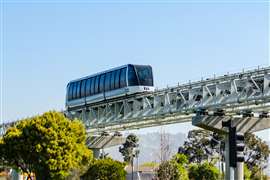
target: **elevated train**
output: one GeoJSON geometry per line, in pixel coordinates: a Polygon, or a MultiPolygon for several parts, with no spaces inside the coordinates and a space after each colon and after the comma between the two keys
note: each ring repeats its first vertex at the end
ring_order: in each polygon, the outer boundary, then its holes
{"type": "Polygon", "coordinates": [[[101,72],[85,77],[71,81],[67,84],[66,95],[66,109],[69,110],[74,109],[85,106],[104,101],[131,95],[138,93],[152,92],[154,89],[153,76],[152,67],[148,65],[140,65],[128,64],[101,72]]]}

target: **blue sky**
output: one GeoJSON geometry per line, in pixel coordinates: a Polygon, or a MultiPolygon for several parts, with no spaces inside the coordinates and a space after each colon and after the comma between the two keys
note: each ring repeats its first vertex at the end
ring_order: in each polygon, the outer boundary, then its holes
{"type": "MultiPolygon", "coordinates": [[[[3,86],[2,113],[4,121],[11,121],[53,109],[59,110],[64,109],[65,95],[65,86],[69,80],[127,63],[144,64],[149,64],[153,67],[155,79],[155,85],[160,88],[191,80],[199,80],[202,76],[206,77],[233,71],[239,71],[243,68],[269,64],[269,4],[265,1],[255,3],[251,1],[241,1],[228,3],[224,2],[204,1],[199,1],[191,3],[176,1],[167,2],[163,1],[148,1],[148,3],[137,3],[130,1],[123,3],[112,1],[104,1],[99,3],[92,1],[77,3],[70,1],[59,1],[55,3],[47,1],[26,2],[12,1],[3,1],[2,23],[3,37],[2,41],[3,45],[3,65],[2,69],[3,86]]],[[[172,128],[174,132],[183,131],[192,126],[188,125],[181,126],[179,125],[172,128]]],[[[269,131],[262,133],[264,137],[269,136],[269,131]]]]}

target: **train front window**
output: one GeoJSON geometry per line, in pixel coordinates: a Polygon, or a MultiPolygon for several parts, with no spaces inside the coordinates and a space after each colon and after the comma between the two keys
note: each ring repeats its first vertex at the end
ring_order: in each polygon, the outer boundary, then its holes
{"type": "Polygon", "coordinates": [[[153,79],[152,70],[151,66],[146,66],[136,65],[135,68],[138,76],[139,84],[139,85],[148,86],[153,86],[153,79]]]}

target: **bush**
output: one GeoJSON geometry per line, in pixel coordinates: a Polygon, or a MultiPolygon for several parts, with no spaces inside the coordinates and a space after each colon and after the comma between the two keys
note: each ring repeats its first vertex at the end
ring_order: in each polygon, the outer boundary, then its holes
{"type": "Polygon", "coordinates": [[[83,180],[125,180],[126,178],[126,171],[124,170],[125,164],[118,161],[116,161],[110,158],[106,158],[104,159],[94,160],[90,165],[88,170],[82,177],[83,180]]]}
{"type": "Polygon", "coordinates": [[[177,164],[170,161],[166,161],[162,162],[159,166],[159,167],[157,171],[157,175],[158,179],[163,180],[179,180],[180,178],[180,174],[178,170],[177,164]]]}
{"type": "Polygon", "coordinates": [[[247,165],[245,163],[244,165],[244,179],[246,180],[250,180],[251,179],[251,175],[253,173],[249,170],[247,165]]]}
{"type": "Polygon", "coordinates": [[[161,163],[157,171],[157,175],[160,180],[188,180],[188,173],[185,167],[188,161],[186,156],[183,154],[176,154],[170,161],[166,161],[161,163]]]}
{"type": "Polygon", "coordinates": [[[218,179],[220,177],[220,173],[218,169],[212,164],[207,162],[206,162],[202,164],[192,164],[189,168],[189,178],[193,180],[201,179],[214,180],[218,179]]]}

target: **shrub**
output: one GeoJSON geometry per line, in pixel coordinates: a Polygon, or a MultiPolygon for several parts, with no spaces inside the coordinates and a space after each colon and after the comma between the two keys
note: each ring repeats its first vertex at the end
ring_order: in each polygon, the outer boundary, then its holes
{"type": "Polygon", "coordinates": [[[94,160],[90,165],[88,170],[82,177],[83,180],[125,180],[126,178],[126,171],[124,170],[125,164],[118,161],[116,161],[110,158],[106,158],[104,159],[94,160]]]}

